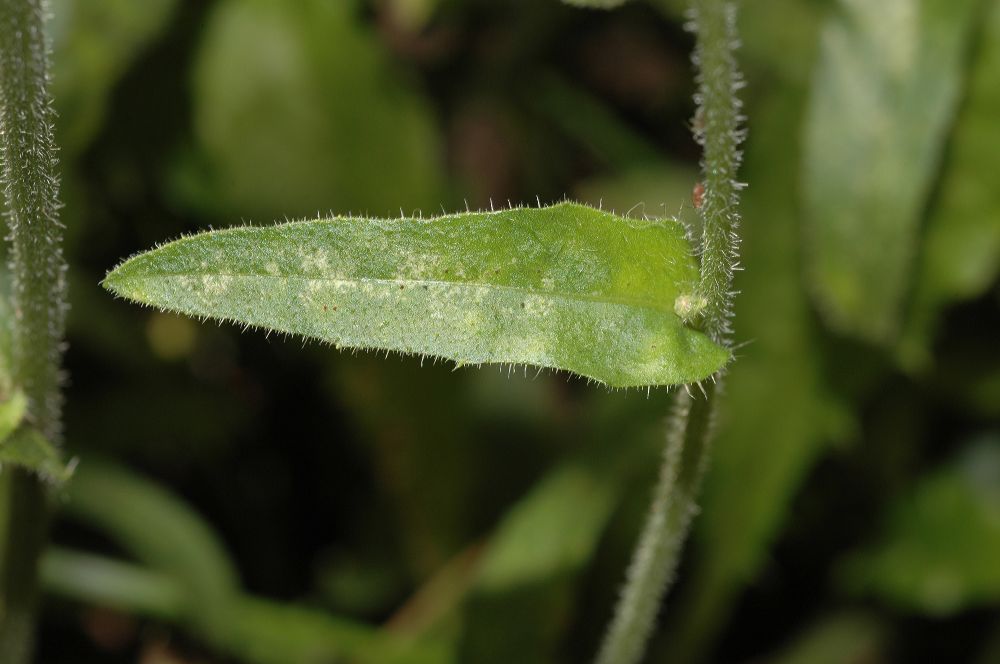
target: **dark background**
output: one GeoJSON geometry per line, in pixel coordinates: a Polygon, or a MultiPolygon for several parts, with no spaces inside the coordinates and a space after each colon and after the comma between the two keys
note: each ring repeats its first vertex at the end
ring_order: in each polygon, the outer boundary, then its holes
{"type": "MultiPolygon", "coordinates": [[[[65,490],[53,537],[60,550],[85,551],[178,575],[200,566],[193,536],[170,525],[162,503],[178,508],[224,548],[244,599],[253,594],[289,621],[265,620],[240,632],[236,607],[217,620],[197,606],[160,615],[103,593],[59,590],[71,567],[49,568],[38,662],[576,662],[590,659],[605,625],[652,487],[669,392],[610,392],[562,374],[514,375],[349,352],[154,312],[114,300],[98,283],[122,258],[197,229],[325,214],[395,215],[574,198],[637,214],[689,214],[700,154],[687,129],[693,110],[692,39],[674,3],[634,3],[613,12],[584,11],[549,0],[217,0],[57,0],[53,4],[54,77],[71,281],[66,436],[81,482],[65,490]],[[99,492],[123,471],[140,479],[115,493],[99,492]],[[142,501],[149,481],[161,486],[160,503],[142,501]]],[[[743,2],[740,26],[750,132],[745,165],[744,256],[735,324],[740,349],[730,377],[701,513],[648,661],[887,662],[1000,662],[1000,313],[998,309],[1000,98],[976,91],[1000,88],[1000,3],[984,2],[962,38],[954,111],[935,135],[913,134],[942,156],[897,195],[921,201],[897,240],[915,245],[897,334],[874,341],[823,316],[809,267],[807,180],[809,100],[817,96],[821,33],[844,9],[832,0],[743,2]],[[963,237],[947,250],[953,222],[940,206],[957,196],[964,204],[963,237]],[[960,289],[938,288],[935,274],[959,272],[976,259],[976,274],[960,289]]],[[[909,122],[906,106],[872,124],[909,122]]],[[[894,27],[885,24],[875,38],[892,40],[894,27]]]]}

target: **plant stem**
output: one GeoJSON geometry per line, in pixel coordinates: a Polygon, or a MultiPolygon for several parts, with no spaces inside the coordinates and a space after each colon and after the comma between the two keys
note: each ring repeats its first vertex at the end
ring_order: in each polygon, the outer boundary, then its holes
{"type": "Polygon", "coordinates": [[[698,292],[707,301],[700,328],[714,340],[728,348],[731,344],[732,301],[734,293],[732,289],[733,273],[738,269],[739,251],[738,225],[740,220],[738,212],[739,194],[744,185],[735,179],[742,155],[739,146],[743,139],[741,103],[735,93],[744,85],[735,60],[734,50],[737,46],[735,6],[726,0],[695,0],[691,13],[691,26],[697,33],[696,47],[693,60],[697,70],[696,116],[693,123],[695,139],[703,147],[702,168],[704,192],[700,212],[704,224],[701,246],[701,273],[698,292]]]}
{"type": "MultiPolygon", "coordinates": [[[[676,392],[668,424],[667,438],[659,477],[647,518],[627,572],[626,582],[609,629],[596,660],[600,664],[620,664],[640,661],[651,632],[663,594],[674,576],[682,545],[690,523],[697,510],[695,500],[707,460],[706,448],[712,438],[713,402],[708,398],[695,398],[683,389],[676,392]]],[[[708,391],[714,392],[715,384],[708,384],[708,391]]]]}
{"type": "MultiPolygon", "coordinates": [[[[12,336],[11,367],[13,383],[24,391],[30,401],[26,421],[56,444],[61,435],[60,359],[65,313],[65,266],[61,250],[62,228],[58,218],[58,181],[53,130],[54,114],[48,92],[48,53],[44,33],[45,0],[0,0],[0,152],[10,245],[12,336]]],[[[47,533],[48,495],[40,479],[27,471],[10,468],[9,519],[2,550],[3,569],[0,578],[3,605],[0,614],[0,660],[3,664],[29,662],[33,648],[34,617],[38,600],[38,560],[47,533]]]]}
{"type": "MultiPolygon", "coordinates": [[[[699,210],[703,223],[700,277],[697,292],[706,304],[696,325],[717,343],[730,348],[734,270],[738,269],[738,196],[742,185],[734,179],[741,159],[739,144],[743,139],[741,107],[735,92],[743,85],[732,50],[736,47],[735,7],[725,0],[694,0],[691,25],[698,35],[693,60],[697,70],[696,114],[693,122],[696,141],[703,146],[702,171],[704,192],[699,210]]],[[[702,399],[687,390],[677,392],[668,423],[667,440],[660,474],[646,522],[632,559],[613,620],[597,657],[597,664],[634,664],[641,660],[665,593],[673,579],[692,518],[697,511],[696,501],[707,462],[715,416],[716,394],[720,391],[723,371],[701,386],[702,399]]]]}

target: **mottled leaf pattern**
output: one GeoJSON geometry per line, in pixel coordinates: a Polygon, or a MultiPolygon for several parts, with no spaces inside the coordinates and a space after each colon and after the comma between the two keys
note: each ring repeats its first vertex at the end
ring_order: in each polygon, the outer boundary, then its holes
{"type": "Polygon", "coordinates": [[[586,206],[566,203],[548,207],[458,214],[430,219],[330,219],[205,233],[174,242],[127,261],[108,275],[105,285],[118,294],[143,303],[196,316],[218,318],[323,340],[342,348],[373,348],[451,359],[461,364],[512,363],[567,370],[615,387],[675,384],[705,379],[727,361],[729,353],[685,325],[674,312],[675,299],[693,286],[698,275],[682,225],[671,221],[628,220],[586,206]]]}

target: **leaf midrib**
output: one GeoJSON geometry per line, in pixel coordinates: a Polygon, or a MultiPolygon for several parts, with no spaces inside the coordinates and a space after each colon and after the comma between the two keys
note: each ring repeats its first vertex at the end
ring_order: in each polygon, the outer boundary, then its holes
{"type": "Polygon", "coordinates": [[[418,285],[435,285],[468,288],[474,287],[496,289],[523,295],[537,296],[547,296],[569,300],[626,306],[652,310],[668,314],[680,320],[673,311],[673,302],[661,304],[653,301],[595,295],[583,293],[570,293],[559,291],[534,290],[517,286],[510,286],[492,283],[438,280],[394,279],[365,278],[347,279],[328,277],[312,277],[297,275],[281,275],[265,274],[179,272],[157,275],[124,277],[127,279],[192,278],[209,276],[242,279],[292,279],[304,281],[319,281],[335,283],[352,284],[364,283],[384,285],[414,284],[418,285]]]}

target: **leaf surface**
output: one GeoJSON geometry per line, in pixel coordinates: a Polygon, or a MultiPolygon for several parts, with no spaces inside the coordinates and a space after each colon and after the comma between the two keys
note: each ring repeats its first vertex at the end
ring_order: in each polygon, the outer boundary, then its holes
{"type": "Polygon", "coordinates": [[[980,28],[979,47],[971,68],[967,93],[951,139],[938,194],[929,216],[921,254],[918,260],[913,297],[900,350],[907,365],[921,367],[930,362],[931,346],[941,310],[952,303],[975,298],[986,292],[1000,271],[1000,189],[991,175],[1000,151],[1000,37],[1000,1],[992,0],[980,28]]]}
{"type": "Polygon", "coordinates": [[[193,64],[193,126],[196,142],[195,154],[182,162],[176,175],[183,197],[196,207],[236,217],[262,219],[311,215],[331,208],[387,215],[401,206],[408,210],[437,205],[445,195],[439,136],[431,108],[407,81],[402,61],[391,57],[368,21],[362,19],[354,3],[319,0],[224,0],[213,4],[204,25],[202,41],[193,64]],[[391,201],[384,193],[391,186],[391,201]]]}
{"type": "Polygon", "coordinates": [[[840,569],[841,582],[847,589],[873,595],[901,608],[938,616],[950,615],[971,607],[996,604],[1000,599],[1000,505],[1000,434],[992,433],[970,442],[958,459],[921,480],[909,495],[896,500],[890,512],[884,538],[873,546],[847,556],[840,569]]]}
{"type": "Polygon", "coordinates": [[[961,91],[963,59],[978,0],[842,0],[822,31],[820,60],[814,75],[811,101],[805,129],[803,184],[809,274],[813,292],[828,323],[839,331],[874,342],[887,343],[897,335],[923,211],[961,91]]]}
{"type": "Polygon", "coordinates": [[[195,316],[217,318],[322,340],[341,347],[395,351],[451,359],[461,364],[512,363],[567,370],[615,387],[676,384],[704,379],[724,365],[729,353],[685,325],[674,312],[674,301],[695,283],[697,272],[682,226],[676,222],[627,220],[583,205],[565,203],[546,208],[467,213],[428,219],[331,219],[209,232],[182,239],[130,259],[109,274],[104,284],[117,294],[139,302],[195,316]]]}

